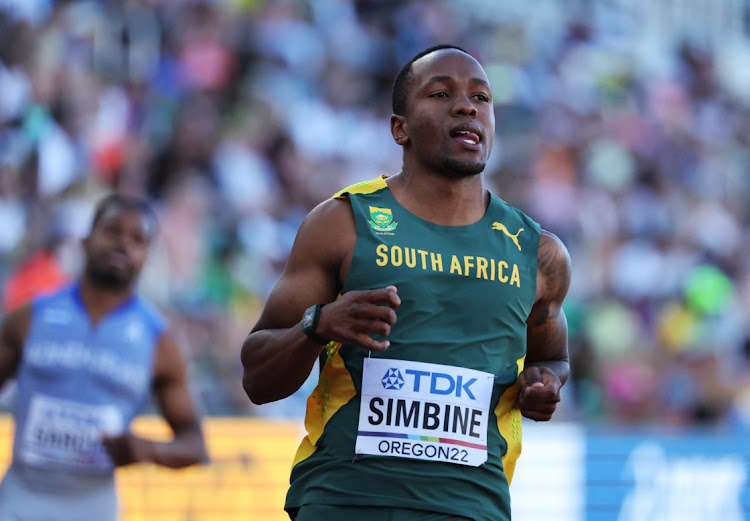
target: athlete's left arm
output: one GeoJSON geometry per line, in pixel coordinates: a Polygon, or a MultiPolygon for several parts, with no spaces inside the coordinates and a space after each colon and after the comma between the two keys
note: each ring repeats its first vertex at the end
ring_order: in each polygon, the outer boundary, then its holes
{"type": "Polygon", "coordinates": [[[156,400],[164,418],[173,431],[173,439],[165,443],[142,438],[130,432],[114,437],[105,437],[104,441],[115,464],[119,466],[142,462],[150,462],[172,468],[180,468],[208,461],[201,423],[189,389],[186,363],[173,337],[168,333],[164,333],[160,338],[156,354],[153,388],[156,400]]]}
{"type": "Polygon", "coordinates": [[[562,307],[563,301],[569,289],[571,276],[571,262],[567,250],[561,241],[552,233],[542,230],[537,261],[537,299],[527,320],[527,353],[523,370],[518,379],[520,387],[518,401],[521,413],[528,418],[538,421],[545,421],[551,418],[560,399],[560,390],[569,377],[568,334],[567,320],[562,307]]]}

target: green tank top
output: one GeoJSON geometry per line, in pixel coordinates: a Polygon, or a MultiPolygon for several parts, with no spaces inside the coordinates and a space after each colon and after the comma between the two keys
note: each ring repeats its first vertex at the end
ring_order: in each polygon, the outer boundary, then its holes
{"type": "Polygon", "coordinates": [[[526,321],[536,297],[537,252],[540,238],[540,226],[520,211],[493,195],[484,217],[475,224],[452,227],[436,225],[412,214],[396,202],[383,177],[349,187],[335,195],[350,199],[357,232],[355,252],[341,293],[396,285],[401,302],[387,351],[377,354],[355,345],[329,344],[317,388],[308,399],[305,424],[308,432],[295,457],[286,507],[290,511],[304,504],[371,505],[402,507],[459,515],[483,521],[510,520],[509,484],[521,444],[521,416],[515,405],[517,391],[516,381],[526,353],[526,321]]]}

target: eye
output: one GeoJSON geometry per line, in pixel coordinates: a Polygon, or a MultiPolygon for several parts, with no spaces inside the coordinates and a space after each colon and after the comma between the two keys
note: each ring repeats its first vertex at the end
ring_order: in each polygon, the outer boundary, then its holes
{"type": "Polygon", "coordinates": [[[110,223],[104,223],[100,229],[103,235],[109,237],[114,237],[120,233],[120,228],[116,224],[110,223]]]}
{"type": "Polygon", "coordinates": [[[433,93],[429,95],[429,97],[442,98],[447,98],[448,96],[448,94],[446,92],[440,91],[439,92],[433,93]]]}
{"type": "Polygon", "coordinates": [[[485,102],[489,102],[490,100],[489,96],[488,96],[484,94],[479,94],[475,97],[481,101],[485,102]]]}
{"type": "Polygon", "coordinates": [[[135,232],[130,235],[130,240],[131,238],[132,242],[138,245],[145,245],[148,243],[148,239],[145,234],[144,234],[140,232],[135,232]]]}

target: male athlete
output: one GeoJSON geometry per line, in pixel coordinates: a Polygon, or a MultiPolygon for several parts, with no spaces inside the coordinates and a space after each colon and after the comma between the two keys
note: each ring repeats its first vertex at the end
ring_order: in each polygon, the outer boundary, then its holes
{"type": "Polygon", "coordinates": [[[308,434],[297,452],[285,508],[295,520],[449,520],[506,521],[511,518],[509,484],[521,444],[521,414],[536,421],[550,420],[569,372],[566,319],[561,307],[570,283],[570,258],[561,241],[518,210],[484,189],[481,174],[489,157],[495,131],[492,92],[483,67],[462,48],[438,45],[419,54],[398,73],[393,90],[392,137],[403,149],[403,168],[398,174],[352,185],[316,207],[302,223],[285,270],[267,301],[261,317],[242,346],[243,386],[251,401],[262,403],[281,399],[297,391],[320,356],[322,367],[318,385],[309,399],[306,418],[308,434]]]}
{"type": "Polygon", "coordinates": [[[156,228],[155,216],[143,200],[115,194],[104,199],[97,207],[89,236],[83,240],[86,264],[79,281],[47,297],[41,297],[9,315],[2,326],[0,341],[0,384],[14,376],[17,380],[17,393],[14,413],[15,431],[12,462],[0,486],[0,521],[47,521],[116,520],[118,513],[114,476],[115,467],[144,461],[175,468],[200,463],[206,456],[201,426],[188,389],[185,362],[162,317],[133,291],[156,228]],[[138,437],[129,431],[129,424],[151,397],[152,392],[174,435],[172,442],[156,442],[138,437]]]}

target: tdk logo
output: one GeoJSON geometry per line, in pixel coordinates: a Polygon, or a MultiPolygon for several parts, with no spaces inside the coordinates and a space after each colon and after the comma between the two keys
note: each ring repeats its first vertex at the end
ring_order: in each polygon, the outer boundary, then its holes
{"type": "Polygon", "coordinates": [[[400,390],[404,386],[405,382],[399,370],[395,368],[391,368],[387,370],[387,371],[381,382],[385,389],[389,389],[400,390]]]}
{"type": "MultiPolygon", "coordinates": [[[[471,378],[465,381],[462,375],[454,376],[446,373],[434,372],[406,369],[404,374],[413,377],[412,391],[416,393],[425,392],[434,395],[454,395],[459,398],[466,396],[472,400],[476,399],[470,388],[477,380],[476,378],[471,378]]],[[[395,368],[390,368],[381,381],[384,389],[400,390],[406,383],[400,371],[395,368]]]]}

